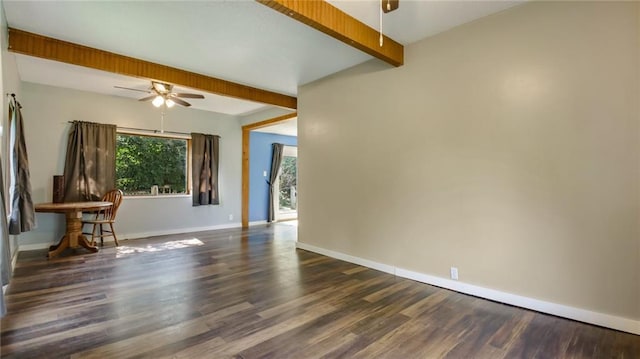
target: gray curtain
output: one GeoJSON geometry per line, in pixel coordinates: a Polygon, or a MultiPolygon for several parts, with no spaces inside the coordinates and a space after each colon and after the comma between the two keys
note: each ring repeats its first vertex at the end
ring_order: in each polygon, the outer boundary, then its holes
{"type": "Polygon", "coordinates": [[[192,198],[193,206],[206,205],[215,205],[219,204],[218,180],[219,154],[219,136],[196,133],[191,133],[192,141],[192,198]]]}
{"type": "Polygon", "coordinates": [[[23,124],[23,120],[21,112],[21,105],[13,98],[9,106],[9,112],[11,148],[11,170],[10,207],[9,233],[14,235],[29,231],[35,227],[35,213],[31,193],[31,189],[28,157],[24,134],[23,124]]]}
{"type": "Polygon", "coordinates": [[[269,201],[268,218],[268,222],[273,222],[275,219],[275,201],[279,201],[279,196],[277,192],[276,194],[274,185],[279,173],[281,164],[283,158],[283,154],[284,144],[274,143],[272,145],[272,159],[269,185],[269,201]]]}
{"type": "Polygon", "coordinates": [[[65,202],[89,201],[100,200],[104,194],[115,187],[115,162],[116,140],[116,125],[102,124],[88,122],[74,121],[71,127],[68,140],[64,171],[65,191],[65,202]]]}
{"type": "MultiPolygon", "coordinates": [[[[4,188],[2,166],[0,159],[0,228],[0,267],[1,287],[9,283],[11,276],[11,256],[7,220],[4,195],[4,188]]],[[[4,300],[4,294],[0,290],[0,316],[4,316],[6,313],[6,306],[4,300]]]]}

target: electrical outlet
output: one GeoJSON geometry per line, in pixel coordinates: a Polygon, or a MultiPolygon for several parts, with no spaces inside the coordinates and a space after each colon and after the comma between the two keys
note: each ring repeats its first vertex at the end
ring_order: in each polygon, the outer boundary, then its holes
{"type": "Polygon", "coordinates": [[[228,216],[230,222],[231,221],[233,220],[233,214],[229,214],[229,218],[228,216]]]}
{"type": "Polygon", "coordinates": [[[267,171],[263,171],[263,177],[267,177],[267,171]]]}
{"type": "Polygon", "coordinates": [[[456,280],[458,280],[458,268],[456,267],[451,267],[450,269],[450,273],[451,279],[456,280]]]}

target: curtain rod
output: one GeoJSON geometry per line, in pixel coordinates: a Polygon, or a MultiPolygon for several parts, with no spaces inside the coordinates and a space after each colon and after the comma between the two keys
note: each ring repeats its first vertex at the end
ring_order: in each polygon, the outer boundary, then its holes
{"type": "Polygon", "coordinates": [[[189,136],[192,134],[190,133],[179,132],[173,131],[169,131],[165,130],[165,131],[156,130],[144,129],[140,128],[124,127],[117,126],[117,129],[128,130],[138,131],[142,131],[156,133],[160,134],[167,133],[181,135],[189,136]]]}
{"type": "MultiPolygon", "coordinates": [[[[187,136],[191,136],[191,133],[180,132],[172,131],[166,131],[154,130],[138,128],[126,127],[117,126],[117,129],[136,131],[141,131],[150,132],[156,134],[167,134],[165,133],[180,135],[187,136]]],[[[68,123],[73,123],[76,121],[68,121],[68,123]]],[[[220,138],[222,137],[218,135],[217,135],[213,135],[220,138]]]]}

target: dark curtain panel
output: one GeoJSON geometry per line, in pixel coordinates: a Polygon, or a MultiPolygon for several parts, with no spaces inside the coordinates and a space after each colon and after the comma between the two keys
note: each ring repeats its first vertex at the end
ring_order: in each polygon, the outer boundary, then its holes
{"type": "Polygon", "coordinates": [[[11,173],[10,204],[11,208],[10,212],[9,229],[10,234],[19,234],[30,230],[35,227],[35,213],[33,203],[31,196],[31,189],[28,157],[24,134],[23,121],[20,104],[12,98],[9,109],[11,152],[11,173]]]}
{"type": "MultiPolygon", "coordinates": [[[[0,228],[0,267],[1,287],[9,283],[11,276],[11,258],[9,237],[5,204],[2,165],[0,160],[0,228]]],[[[6,312],[6,307],[4,301],[4,294],[0,290],[0,316],[4,316],[6,312]]]]}
{"type": "Polygon", "coordinates": [[[192,196],[193,206],[206,205],[215,205],[219,204],[218,180],[219,152],[219,136],[196,133],[191,133],[192,155],[192,196]]]}
{"type": "Polygon", "coordinates": [[[279,196],[277,192],[276,194],[274,185],[279,173],[281,164],[283,158],[283,154],[284,144],[274,143],[272,145],[272,159],[269,186],[269,203],[268,218],[268,222],[271,222],[275,220],[275,201],[279,201],[279,196]]]}
{"type": "Polygon", "coordinates": [[[104,194],[115,187],[116,125],[102,124],[88,122],[74,121],[69,133],[64,172],[65,190],[65,202],[70,202],[100,200],[104,194]]]}

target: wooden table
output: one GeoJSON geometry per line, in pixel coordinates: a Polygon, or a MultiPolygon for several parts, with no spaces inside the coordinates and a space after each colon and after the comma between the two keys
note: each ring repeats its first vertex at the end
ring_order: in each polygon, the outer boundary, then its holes
{"type": "Polygon", "coordinates": [[[112,202],[92,201],[88,202],[49,203],[35,204],[35,212],[64,213],[66,218],[66,230],[65,234],[58,244],[50,246],[48,256],[51,258],[59,254],[66,248],[76,248],[80,245],[92,252],[97,252],[98,248],[92,245],[82,233],[82,211],[94,211],[106,208],[112,205],[112,202]]]}

